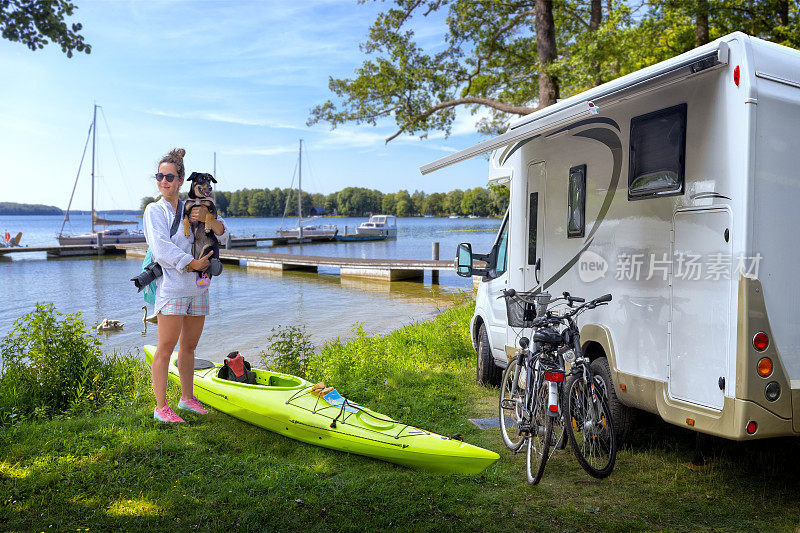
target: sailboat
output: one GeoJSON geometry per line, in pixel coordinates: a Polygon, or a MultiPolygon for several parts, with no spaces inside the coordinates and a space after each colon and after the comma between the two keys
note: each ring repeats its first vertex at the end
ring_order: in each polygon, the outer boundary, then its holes
{"type": "MultiPolygon", "coordinates": [[[[301,179],[302,181],[302,138],[299,145],[298,166],[298,224],[296,228],[283,229],[283,222],[277,233],[280,237],[301,240],[305,239],[322,240],[328,239],[333,240],[338,232],[337,226],[330,224],[315,224],[303,225],[301,200],[302,196],[301,179]]],[[[288,208],[289,198],[287,198],[287,202],[284,214],[284,220],[288,208]]],[[[319,217],[312,217],[304,220],[310,221],[319,217]]]]}
{"type": "Polygon", "coordinates": [[[111,220],[100,217],[95,209],[95,167],[97,110],[99,106],[95,103],[92,120],[78,171],[63,222],[58,237],[59,245],[96,245],[100,239],[106,244],[138,243],[146,241],[143,232],[130,232],[126,229],[106,229],[98,232],[95,226],[130,225],[137,225],[138,221],[118,220],[111,220]],[[91,173],[92,183],[91,211],[92,215],[91,233],[74,235],[64,233],[64,225],[70,220],[69,213],[88,145],[90,135],[92,142],[92,169],[91,173]]]}

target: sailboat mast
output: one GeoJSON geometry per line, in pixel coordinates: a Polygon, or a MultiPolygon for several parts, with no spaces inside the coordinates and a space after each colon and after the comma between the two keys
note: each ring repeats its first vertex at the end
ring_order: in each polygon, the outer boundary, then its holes
{"type": "Polygon", "coordinates": [[[298,222],[299,238],[302,239],[302,224],[301,226],[302,218],[301,202],[302,192],[302,187],[301,183],[302,177],[302,139],[300,139],[299,149],[298,172],[298,222]]]}
{"type": "Polygon", "coordinates": [[[95,160],[96,138],[96,117],[97,105],[94,103],[94,109],[92,127],[92,166],[91,175],[92,179],[91,192],[92,193],[91,200],[91,210],[92,224],[91,229],[92,233],[96,232],[94,223],[95,219],[95,207],[94,203],[95,195],[95,160]]]}

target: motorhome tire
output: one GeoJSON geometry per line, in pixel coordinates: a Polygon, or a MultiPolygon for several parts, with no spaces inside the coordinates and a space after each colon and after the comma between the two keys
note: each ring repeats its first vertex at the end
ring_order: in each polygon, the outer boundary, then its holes
{"type": "Polygon", "coordinates": [[[635,409],[625,405],[620,402],[616,394],[611,375],[609,364],[606,357],[599,357],[592,362],[590,366],[593,373],[598,376],[603,380],[607,392],[609,406],[615,426],[617,440],[617,444],[621,445],[625,443],[629,437],[634,424],[635,409]]]}
{"type": "Polygon", "coordinates": [[[476,381],[484,385],[499,385],[501,376],[502,369],[495,364],[485,324],[481,324],[478,334],[478,341],[476,353],[477,355],[477,362],[476,366],[477,372],[476,381]]]}

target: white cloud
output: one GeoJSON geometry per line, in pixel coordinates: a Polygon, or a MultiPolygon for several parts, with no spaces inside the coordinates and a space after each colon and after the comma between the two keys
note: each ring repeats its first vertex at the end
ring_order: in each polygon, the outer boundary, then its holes
{"type": "Polygon", "coordinates": [[[276,129],[288,129],[305,131],[307,129],[303,126],[298,126],[267,119],[249,118],[215,112],[202,111],[186,112],[180,112],[166,111],[155,109],[144,111],[149,114],[163,117],[190,120],[200,120],[250,126],[266,127],[276,129]]]}
{"type": "Polygon", "coordinates": [[[298,144],[291,144],[293,145],[265,147],[242,147],[226,149],[221,150],[219,153],[225,155],[253,155],[270,156],[283,154],[297,152],[298,148],[298,144]]]}

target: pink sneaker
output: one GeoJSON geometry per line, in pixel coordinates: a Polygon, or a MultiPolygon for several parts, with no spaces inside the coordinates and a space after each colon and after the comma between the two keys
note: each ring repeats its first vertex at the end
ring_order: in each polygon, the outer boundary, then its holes
{"type": "Polygon", "coordinates": [[[182,399],[178,402],[178,408],[181,409],[188,410],[197,414],[203,415],[208,413],[208,412],[197,399],[194,395],[190,400],[186,401],[182,399]]]}
{"type": "Polygon", "coordinates": [[[156,407],[154,410],[154,419],[161,422],[170,423],[181,423],[186,422],[176,414],[169,406],[170,405],[166,405],[160,409],[156,407]]]}

